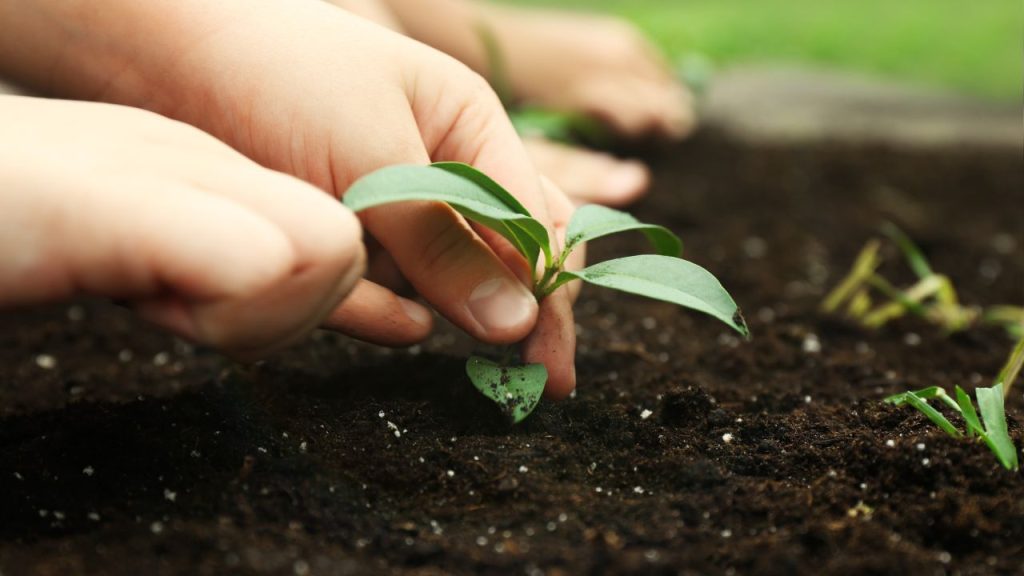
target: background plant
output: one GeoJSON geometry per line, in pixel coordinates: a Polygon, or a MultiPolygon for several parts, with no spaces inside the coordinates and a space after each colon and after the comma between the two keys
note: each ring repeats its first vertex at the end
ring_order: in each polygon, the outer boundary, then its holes
{"type": "Polygon", "coordinates": [[[902,253],[909,267],[919,280],[907,288],[900,288],[877,271],[882,264],[881,243],[879,239],[871,239],[860,252],[848,274],[823,300],[821,308],[825,313],[835,313],[841,310],[846,317],[866,328],[872,329],[879,328],[891,321],[907,314],[921,317],[949,332],[963,330],[978,324],[1000,325],[1014,338],[1024,337],[1024,307],[1009,305],[1000,305],[984,308],[962,305],[950,277],[935,271],[919,247],[895,225],[886,222],[881,231],[902,253]]]}
{"type": "MultiPolygon", "coordinates": [[[[463,217],[498,232],[527,260],[533,273],[533,290],[538,302],[568,282],[580,280],[601,286],[669,302],[711,315],[746,337],[749,332],[737,305],[715,277],[704,268],[680,258],[682,244],[676,235],[662,226],[641,223],[628,214],[600,206],[589,205],[578,208],[568,226],[565,245],[559,253],[554,248],[545,226],[534,218],[513,196],[492,179],[467,164],[443,162],[425,166],[402,165],[384,168],[361,178],[345,194],[344,203],[355,212],[394,202],[417,201],[438,201],[446,203],[463,217]],[[569,254],[584,243],[606,236],[627,231],[639,231],[645,235],[657,254],[629,256],[597,263],[580,270],[567,270],[563,267],[569,254]]],[[[467,374],[478,390],[497,403],[514,423],[530,415],[539,400],[547,379],[546,369],[540,364],[512,364],[507,357],[500,362],[473,356],[467,363],[467,374]]]]}

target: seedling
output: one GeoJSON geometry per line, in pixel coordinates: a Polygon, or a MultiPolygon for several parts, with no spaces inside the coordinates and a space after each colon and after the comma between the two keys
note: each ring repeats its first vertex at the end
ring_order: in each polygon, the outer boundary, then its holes
{"type": "Polygon", "coordinates": [[[823,301],[821,307],[824,312],[834,313],[845,307],[845,315],[865,328],[876,329],[895,319],[908,314],[921,317],[951,333],[982,324],[1002,326],[1014,338],[1024,337],[1024,308],[1017,306],[995,306],[985,309],[961,305],[955,288],[949,277],[935,272],[921,250],[895,225],[888,223],[881,228],[884,235],[895,244],[918,279],[916,283],[905,289],[898,288],[877,271],[883,262],[880,254],[881,242],[877,239],[870,240],[861,251],[849,273],[823,301]],[[880,296],[883,302],[876,305],[876,300],[880,296]]]}
{"type": "Polygon", "coordinates": [[[1005,416],[1004,397],[1008,395],[1024,361],[1024,339],[1020,339],[991,388],[976,388],[975,393],[981,416],[980,420],[969,395],[959,386],[955,386],[955,399],[939,387],[935,386],[916,391],[910,391],[888,397],[883,401],[897,406],[910,405],[924,414],[943,431],[957,439],[964,435],[940,412],[926,401],[936,398],[964,419],[967,437],[981,439],[1005,468],[1016,471],[1019,467],[1017,450],[1009,434],[1005,416]]]}
{"type": "MultiPolygon", "coordinates": [[[[535,297],[540,301],[568,282],[580,280],[601,286],[665,301],[705,313],[720,320],[744,336],[749,337],[748,329],[735,302],[712,274],[700,266],[679,258],[682,246],[678,237],[664,227],[642,223],[626,213],[595,205],[580,206],[569,223],[564,247],[559,254],[553,247],[546,227],[538,221],[508,192],[489,177],[466,164],[443,162],[425,166],[392,166],[374,172],[357,181],[344,195],[344,204],[355,211],[396,202],[417,201],[437,201],[446,203],[465,218],[498,232],[525,258],[533,271],[532,286],[535,297]],[[604,261],[576,271],[564,269],[567,256],[575,249],[591,240],[626,231],[639,231],[645,234],[657,254],[632,256],[604,261]]],[[[472,356],[467,363],[467,374],[477,389],[500,406],[511,421],[518,422],[527,417],[538,403],[547,379],[544,365],[497,362],[472,356]]]]}

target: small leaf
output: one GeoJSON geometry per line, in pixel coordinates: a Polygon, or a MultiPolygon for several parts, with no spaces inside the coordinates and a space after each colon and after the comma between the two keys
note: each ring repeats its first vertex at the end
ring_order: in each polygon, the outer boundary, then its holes
{"type": "Polygon", "coordinates": [[[963,417],[967,424],[968,435],[972,436],[978,435],[985,436],[985,431],[979,419],[970,397],[960,386],[955,386],[956,399],[963,417]]]}
{"type": "Polygon", "coordinates": [[[583,205],[576,210],[567,228],[565,252],[569,252],[578,245],[601,237],[621,232],[636,230],[644,233],[656,251],[661,255],[678,257],[682,249],[682,244],[678,237],[668,229],[661,226],[641,223],[630,214],[597,205],[583,205]]]}
{"type": "Polygon", "coordinates": [[[532,218],[521,204],[488,178],[493,187],[484,184],[483,179],[465,176],[471,172],[487,178],[469,166],[457,170],[449,165],[442,167],[399,165],[380,169],[359,179],[345,192],[343,203],[355,212],[390,203],[412,201],[434,201],[445,202],[468,219],[493,229],[511,242],[514,247],[534,265],[541,250],[550,257],[550,243],[545,225],[532,218]]]}
{"type": "Polygon", "coordinates": [[[986,431],[986,442],[1004,467],[1011,470],[1018,470],[1018,459],[1016,449],[1009,434],[1005,417],[1003,389],[1002,383],[989,388],[977,388],[975,392],[986,431]]]}
{"type": "MultiPolygon", "coordinates": [[[[945,393],[939,386],[932,386],[913,392],[914,395],[921,399],[931,399],[945,393]]],[[[899,406],[907,403],[908,396],[912,392],[904,392],[886,397],[883,402],[899,406]]]]}
{"type": "Polygon", "coordinates": [[[580,279],[597,285],[672,303],[708,314],[722,321],[744,336],[749,338],[749,330],[734,300],[711,273],[696,264],[682,259],[658,255],[640,255],[601,262],[578,271],[561,272],[553,286],[556,287],[574,279],[580,279]]]}
{"type": "Polygon", "coordinates": [[[944,431],[951,436],[959,438],[963,435],[949,422],[947,418],[924,400],[912,392],[905,392],[905,398],[906,402],[921,412],[944,431]]]}
{"type": "Polygon", "coordinates": [[[903,253],[910,267],[919,278],[923,279],[933,275],[935,275],[927,259],[917,245],[913,243],[907,235],[899,228],[894,224],[890,222],[886,222],[882,227],[882,232],[894,242],[903,253]]]}
{"type": "Polygon", "coordinates": [[[548,376],[545,366],[541,364],[532,364],[513,366],[503,366],[481,357],[473,356],[467,362],[466,368],[467,374],[474,385],[481,393],[499,405],[512,423],[518,423],[524,419],[534,410],[542,395],[548,376]]]}

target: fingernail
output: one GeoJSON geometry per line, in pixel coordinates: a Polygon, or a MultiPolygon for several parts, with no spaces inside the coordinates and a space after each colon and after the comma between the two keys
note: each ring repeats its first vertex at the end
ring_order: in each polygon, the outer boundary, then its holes
{"type": "Polygon", "coordinates": [[[524,285],[516,281],[502,278],[497,278],[483,282],[474,289],[467,303],[468,311],[485,332],[498,332],[517,328],[529,321],[536,307],[536,302],[533,296],[524,285]]]}
{"type": "Polygon", "coordinates": [[[432,319],[432,315],[425,307],[413,301],[399,297],[399,301],[407,316],[416,323],[423,326],[430,326],[432,319]]]}

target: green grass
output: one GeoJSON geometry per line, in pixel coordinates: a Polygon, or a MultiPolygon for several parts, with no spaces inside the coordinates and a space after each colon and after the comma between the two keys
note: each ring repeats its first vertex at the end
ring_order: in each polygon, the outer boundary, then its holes
{"type": "Polygon", "coordinates": [[[992,98],[1021,101],[1022,95],[1022,46],[1024,42],[1024,10],[1019,0],[817,0],[518,0],[514,3],[598,10],[630,18],[645,30],[674,58],[698,51],[720,66],[742,62],[790,62],[809,63],[878,74],[925,84],[941,86],[992,98]]]}

